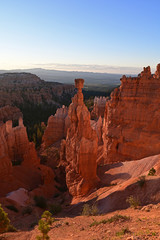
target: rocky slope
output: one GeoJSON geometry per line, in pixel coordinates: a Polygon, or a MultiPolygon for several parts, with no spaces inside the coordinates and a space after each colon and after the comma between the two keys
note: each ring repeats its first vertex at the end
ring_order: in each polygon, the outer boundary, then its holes
{"type": "MultiPolygon", "coordinates": [[[[52,224],[51,230],[49,233],[50,240],[94,240],[92,239],[100,240],[104,239],[109,240],[109,239],[120,240],[155,240],[159,239],[160,232],[159,228],[160,216],[159,218],[160,210],[160,204],[156,205],[152,205],[146,206],[146,210],[135,210],[130,208],[126,210],[116,211],[113,213],[105,214],[101,216],[87,216],[67,217],[63,218],[59,217],[56,218],[56,222],[52,224]],[[147,206],[149,210],[147,212],[147,206]]],[[[2,235],[2,239],[7,240],[35,240],[37,235],[41,235],[36,226],[34,230],[30,229],[30,231],[19,231],[16,233],[7,233],[2,235]]],[[[25,216],[26,220],[31,220],[30,216],[25,216]]]]}
{"type": "MultiPolygon", "coordinates": [[[[52,225],[51,230],[49,233],[50,239],[80,239],[113,239],[133,239],[137,240],[150,239],[158,239],[160,233],[159,229],[160,199],[159,193],[160,171],[160,155],[150,157],[137,161],[132,161],[109,165],[104,168],[102,167],[99,169],[98,174],[104,181],[109,179],[108,186],[102,187],[86,197],[75,200],[79,203],[73,202],[71,206],[62,205],[62,213],[54,216],[56,220],[52,225]],[[81,216],[83,204],[85,204],[87,203],[91,206],[94,204],[98,207],[99,213],[104,213],[97,216],[81,216]],[[140,201],[141,205],[137,209],[129,208],[129,203],[125,201],[131,195],[140,201]],[[147,176],[149,171],[153,166],[156,170],[155,176],[147,176]],[[144,185],[139,185],[139,177],[146,174],[144,185]],[[122,231],[126,229],[129,231],[122,231]]],[[[2,199],[1,200],[5,209],[9,214],[12,224],[17,227],[19,233],[8,233],[1,235],[6,239],[24,240],[35,239],[39,233],[37,225],[33,230],[32,223],[38,221],[43,211],[39,209],[32,204],[33,214],[28,214],[22,215],[23,208],[17,207],[19,212],[15,213],[5,208],[6,200],[2,199]]]]}

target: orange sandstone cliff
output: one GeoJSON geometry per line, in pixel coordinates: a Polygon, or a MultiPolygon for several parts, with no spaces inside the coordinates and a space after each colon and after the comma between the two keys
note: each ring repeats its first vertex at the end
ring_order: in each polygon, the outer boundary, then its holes
{"type": "Polygon", "coordinates": [[[111,95],[111,99],[106,103],[105,118],[105,122],[103,128],[103,133],[104,147],[106,154],[106,163],[110,163],[123,161],[140,159],[148,156],[155,155],[160,153],[160,84],[160,64],[158,64],[155,74],[151,74],[150,66],[146,68],[136,77],[129,77],[123,76],[121,79],[121,86],[113,91],[111,95]]]}

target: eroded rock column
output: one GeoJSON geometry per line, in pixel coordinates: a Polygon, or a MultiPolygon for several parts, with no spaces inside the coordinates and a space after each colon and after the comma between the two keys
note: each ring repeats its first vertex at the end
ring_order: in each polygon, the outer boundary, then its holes
{"type": "Polygon", "coordinates": [[[68,128],[66,140],[66,181],[69,191],[72,196],[82,196],[88,193],[92,188],[96,187],[98,182],[98,178],[96,173],[97,169],[97,164],[96,162],[97,156],[98,138],[96,132],[91,128],[90,119],[90,114],[88,110],[83,101],[83,95],[82,91],[84,80],[82,79],[75,79],[75,86],[78,90],[78,93],[73,97],[72,102],[69,107],[68,113],[69,117],[71,123],[69,128],[68,128]]]}

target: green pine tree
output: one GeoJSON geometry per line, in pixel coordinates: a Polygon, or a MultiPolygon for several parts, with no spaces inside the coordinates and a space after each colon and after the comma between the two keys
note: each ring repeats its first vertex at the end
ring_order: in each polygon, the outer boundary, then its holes
{"type": "Polygon", "coordinates": [[[54,218],[52,218],[52,214],[48,211],[45,211],[42,215],[38,225],[39,225],[38,229],[40,230],[42,235],[41,236],[37,236],[37,240],[48,240],[51,238],[48,235],[48,233],[50,230],[52,222],[53,224],[54,218]]]}
{"type": "Polygon", "coordinates": [[[6,232],[7,231],[9,226],[10,226],[10,221],[8,217],[8,215],[3,209],[1,206],[1,203],[0,205],[0,233],[6,232]]]}

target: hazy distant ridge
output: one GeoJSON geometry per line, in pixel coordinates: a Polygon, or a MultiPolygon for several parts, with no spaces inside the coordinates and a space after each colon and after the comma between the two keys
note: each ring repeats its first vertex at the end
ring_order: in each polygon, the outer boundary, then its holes
{"type": "Polygon", "coordinates": [[[123,76],[120,74],[100,73],[89,72],[69,71],[68,71],[48,70],[40,68],[36,68],[32,69],[24,69],[8,70],[10,71],[4,70],[0,70],[0,73],[13,72],[27,72],[35,74],[45,81],[49,81],[65,83],[71,83],[73,84],[74,79],[77,78],[84,78],[86,84],[102,84],[115,85],[119,85],[120,83],[120,78],[123,76]]]}

